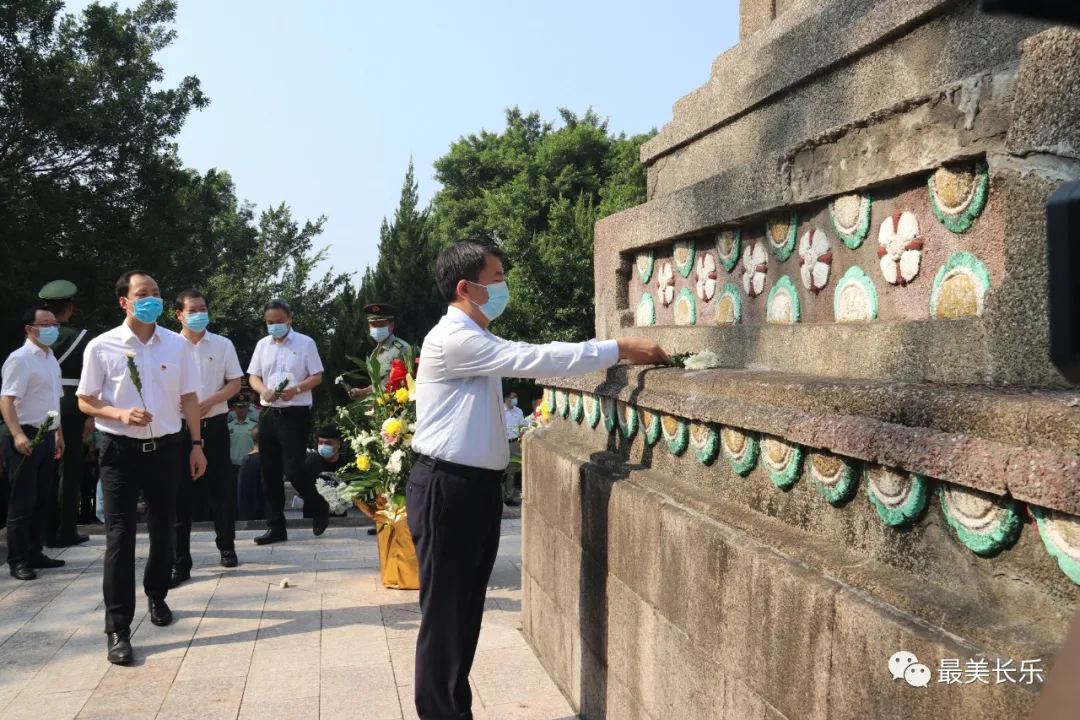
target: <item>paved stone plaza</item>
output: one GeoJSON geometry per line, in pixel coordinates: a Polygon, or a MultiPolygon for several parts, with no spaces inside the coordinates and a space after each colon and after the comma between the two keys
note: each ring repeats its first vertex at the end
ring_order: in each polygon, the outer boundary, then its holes
{"type": "MultiPolygon", "coordinates": [[[[136,661],[132,667],[113,667],[106,661],[101,591],[104,536],[94,536],[87,545],[54,553],[68,562],[63,569],[42,572],[38,580],[20,584],[5,573],[0,579],[0,720],[133,719],[320,719],[390,720],[416,717],[412,699],[414,645],[420,619],[417,592],[385,590],[378,581],[377,544],[362,528],[332,528],[318,540],[307,530],[290,529],[290,542],[264,549],[250,543],[257,530],[237,534],[241,566],[230,571],[220,567],[211,532],[193,534],[192,551],[196,567],[191,581],[168,595],[176,619],[171,627],[157,629],[146,620],[146,602],[140,591],[133,639],[136,661]],[[285,577],[291,587],[279,587],[285,577]]],[[[573,718],[574,714],[520,635],[520,520],[506,520],[498,561],[491,579],[486,615],[472,676],[475,716],[484,720],[573,718]]],[[[137,552],[140,566],[148,553],[148,537],[140,534],[137,552]]]]}

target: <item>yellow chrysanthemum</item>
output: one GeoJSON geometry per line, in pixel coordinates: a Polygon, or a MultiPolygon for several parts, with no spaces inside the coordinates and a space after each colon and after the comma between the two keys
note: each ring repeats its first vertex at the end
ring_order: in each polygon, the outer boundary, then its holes
{"type": "Polygon", "coordinates": [[[376,398],[376,400],[377,404],[381,406],[384,405],[384,400],[382,396],[376,398]]]}
{"type": "Polygon", "coordinates": [[[371,464],[370,458],[366,455],[359,455],[356,460],[356,465],[358,469],[363,472],[370,470],[371,464]]]}
{"type": "Polygon", "coordinates": [[[401,420],[394,418],[390,418],[383,423],[382,432],[389,436],[393,437],[399,435],[404,429],[404,425],[401,420]]]}
{"type": "Polygon", "coordinates": [[[401,388],[396,391],[395,396],[396,401],[400,404],[406,403],[409,399],[409,392],[407,388],[401,388]]]}

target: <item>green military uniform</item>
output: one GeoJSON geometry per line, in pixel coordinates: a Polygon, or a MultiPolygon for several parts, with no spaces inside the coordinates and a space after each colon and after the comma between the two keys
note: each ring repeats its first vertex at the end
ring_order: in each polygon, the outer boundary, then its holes
{"type": "MultiPolygon", "coordinates": [[[[60,365],[64,393],[61,403],[61,418],[65,449],[61,462],[57,464],[57,479],[47,505],[43,536],[44,544],[51,547],[64,546],[85,542],[88,538],[77,533],[80,493],[84,470],[84,461],[82,435],[86,417],[79,409],[76,391],[81,376],[84,350],[91,339],[89,332],[61,321],[58,340],[51,347],[60,365]]],[[[72,299],[78,290],[72,282],[57,280],[44,285],[38,296],[45,301],[63,301],[72,299]]]]}
{"type": "MultiPolygon", "coordinates": [[[[380,378],[382,383],[386,382],[393,360],[400,359],[404,361],[405,355],[409,347],[408,343],[392,334],[390,334],[385,340],[378,344],[374,353],[376,359],[380,364],[380,378]]],[[[369,320],[393,320],[396,312],[392,306],[382,303],[375,303],[364,306],[364,311],[367,315],[369,320]]]]}

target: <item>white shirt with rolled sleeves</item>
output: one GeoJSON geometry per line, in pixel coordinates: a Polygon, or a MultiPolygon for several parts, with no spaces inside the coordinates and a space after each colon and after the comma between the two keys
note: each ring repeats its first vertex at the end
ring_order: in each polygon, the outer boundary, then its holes
{"type": "Polygon", "coordinates": [[[417,427],[412,446],[417,453],[460,465],[493,470],[504,470],[510,460],[501,384],[503,376],[529,378],[591,374],[615,365],[619,358],[618,344],[615,340],[537,345],[506,341],[482,329],[462,311],[452,307],[424,340],[416,382],[417,427]]]}
{"type": "Polygon", "coordinates": [[[190,343],[179,334],[158,326],[148,342],[144,344],[125,323],[91,340],[85,349],[82,373],[76,393],[81,396],[96,397],[115,408],[126,409],[144,406],[153,418],[151,426],[129,426],[118,420],[95,418],[95,425],[101,432],[141,439],[166,436],[180,431],[182,418],[180,406],[183,394],[198,393],[201,385],[198,369],[189,350],[190,343]],[[127,363],[129,351],[133,353],[142,384],[142,400],[130,376],[127,363]]]}
{"type": "MultiPolygon", "coordinates": [[[[15,397],[15,410],[21,424],[39,427],[46,419],[49,412],[59,413],[62,394],[61,370],[54,353],[44,351],[28,339],[23,346],[11,353],[1,367],[0,396],[15,397]]],[[[60,426],[58,417],[53,423],[54,428],[60,426]]]]}
{"type": "MultiPolygon", "coordinates": [[[[286,374],[291,373],[293,378],[287,386],[295,386],[313,375],[322,373],[324,369],[313,338],[291,330],[282,342],[278,342],[269,335],[264,337],[257,343],[247,374],[260,377],[267,388],[273,392],[286,378],[286,374]]],[[[312,406],[312,391],[298,392],[290,402],[279,398],[269,405],[271,407],[312,406]]]]}
{"type": "MultiPolygon", "coordinates": [[[[197,344],[180,335],[184,340],[200,374],[200,388],[197,394],[200,401],[222,389],[228,381],[241,378],[243,374],[233,343],[228,339],[222,336],[207,332],[197,344]]],[[[229,412],[227,400],[216,404],[205,416],[206,420],[229,412]]]]}

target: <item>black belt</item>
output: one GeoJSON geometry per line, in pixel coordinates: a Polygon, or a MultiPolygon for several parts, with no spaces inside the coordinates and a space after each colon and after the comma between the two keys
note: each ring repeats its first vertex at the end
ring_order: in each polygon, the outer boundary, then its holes
{"type": "Polygon", "coordinates": [[[180,443],[183,441],[183,435],[178,432],[164,436],[147,440],[108,433],[104,433],[111,441],[129,449],[140,452],[148,453],[167,448],[180,443]]]}
{"type": "MultiPolygon", "coordinates": [[[[227,421],[227,414],[220,414],[207,418],[201,418],[200,423],[200,428],[206,428],[212,423],[216,424],[220,422],[223,423],[227,421]]],[[[188,424],[186,420],[183,420],[183,425],[186,430],[188,424]]]]}
{"type": "Polygon", "coordinates": [[[299,412],[310,413],[311,409],[311,406],[302,405],[304,406],[272,406],[264,407],[260,415],[265,414],[273,414],[277,413],[284,414],[295,414],[299,412]]]}
{"type": "Polygon", "coordinates": [[[416,463],[430,468],[434,471],[440,471],[450,473],[466,479],[480,481],[489,481],[501,483],[504,476],[504,471],[473,467],[445,461],[424,455],[417,455],[416,463]]]}

